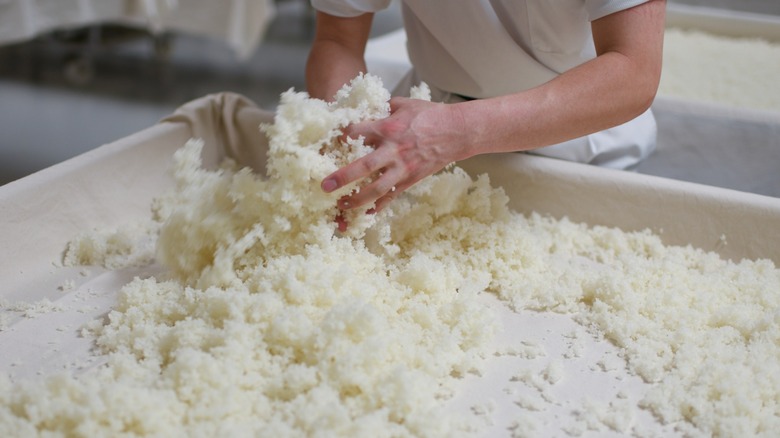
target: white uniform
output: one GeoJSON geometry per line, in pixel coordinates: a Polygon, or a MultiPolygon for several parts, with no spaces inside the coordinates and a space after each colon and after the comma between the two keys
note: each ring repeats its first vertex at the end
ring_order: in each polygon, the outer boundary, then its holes
{"type": "MultiPolygon", "coordinates": [[[[407,39],[407,49],[415,71],[403,83],[408,86],[413,82],[425,81],[439,100],[453,102],[464,96],[468,98],[487,98],[522,91],[542,84],[571,68],[594,58],[596,54],[589,22],[610,14],[644,3],[649,0],[403,0],[402,8],[407,39]]],[[[537,149],[534,153],[575,161],[615,168],[628,168],[637,164],[655,148],[656,126],[653,114],[649,111],[623,125],[560,144],[537,149]]],[[[389,6],[391,0],[312,0],[313,7],[323,12],[343,17],[378,11],[389,6]]]]}

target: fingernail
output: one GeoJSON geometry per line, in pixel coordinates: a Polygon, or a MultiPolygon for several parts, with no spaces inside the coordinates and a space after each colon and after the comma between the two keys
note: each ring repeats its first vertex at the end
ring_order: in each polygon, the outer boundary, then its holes
{"type": "Polygon", "coordinates": [[[326,179],[322,182],[321,187],[324,191],[328,193],[336,189],[337,187],[337,183],[335,180],[331,179],[326,179]]]}

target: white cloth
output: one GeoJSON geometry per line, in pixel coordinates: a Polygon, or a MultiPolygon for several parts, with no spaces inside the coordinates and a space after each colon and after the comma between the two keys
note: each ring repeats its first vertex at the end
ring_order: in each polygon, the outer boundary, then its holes
{"type": "MultiPolygon", "coordinates": [[[[643,3],[648,0],[497,0],[403,0],[403,12],[409,58],[415,70],[410,78],[425,82],[434,89],[438,89],[443,101],[453,101],[454,94],[476,98],[487,98],[522,91],[542,84],[571,68],[593,59],[596,55],[589,22],[643,3]]],[[[539,149],[534,153],[614,168],[631,168],[655,149],[656,127],[652,114],[649,110],[638,118],[618,127],[560,144],[539,149]]],[[[375,12],[387,7],[391,0],[311,0],[316,9],[337,16],[355,16],[368,12],[375,12]]]]}
{"type": "Polygon", "coordinates": [[[239,59],[246,60],[252,55],[259,44],[276,12],[274,0],[223,0],[219,1],[205,0],[133,0],[141,3],[143,13],[153,30],[170,30],[205,36],[226,41],[235,52],[239,59]]]}
{"type": "Polygon", "coordinates": [[[225,40],[241,59],[249,58],[258,45],[275,12],[274,0],[229,0],[217,2],[209,0],[0,0],[0,44],[21,42],[55,30],[74,28],[109,23],[118,23],[148,29],[154,32],[166,30],[186,32],[225,40]]]}
{"type": "MultiPolygon", "coordinates": [[[[403,0],[402,10],[408,41],[409,56],[419,75],[426,83],[450,92],[474,98],[487,98],[525,90],[546,82],[563,72],[596,56],[589,21],[644,3],[649,0],[467,0],[463,1],[443,0],[403,0]]],[[[354,16],[383,9],[389,5],[389,0],[311,0],[316,9],[336,16],[354,16]]]]}

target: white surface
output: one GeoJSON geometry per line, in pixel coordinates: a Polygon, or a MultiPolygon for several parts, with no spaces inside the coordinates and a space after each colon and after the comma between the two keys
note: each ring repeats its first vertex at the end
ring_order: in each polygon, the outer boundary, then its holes
{"type": "Polygon", "coordinates": [[[263,33],[274,13],[274,3],[270,0],[231,0],[216,2],[205,0],[5,0],[0,3],[0,45],[33,38],[54,30],[75,28],[106,23],[120,23],[149,29],[153,31],[171,30],[188,32],[225,40],[241,58],[247,58],[260,42],[263,33]]]}
{"type": "Polygon", "coordinates": [[[115,226],[148,217],[150,201],[169,181],[166,171],[167,162],[159,159],[161,153],[168,157],[190,137],[187,131],[168,124],[161,124],[81,155],[40,172],[3,186],[0,191],[0,215],[2,222],[0,233],[3,251],[0,266],[0,296],[13,300],[25,299],[33,301],[53,293],[46,285],[55,270],[53,264],[60,262],[66,243],[79,232],[101,227],[115,226]]]}
{"type": "MultiPolygon", "coordinates": [[[[464,379],[461,391],[449,404],[455,411],[466,412],[475,406],[494,405],[495,411],[484,419],[489,426],[486,436],[505,436],[514,419],[528,414],[541,426],[533,436],[545,437],[566,436],[566,430],[576,430],[578,425],[577,416],[572,414],[582,408],[585,401],[603,406],[621,402],[618,392],[628,394],[628,399],[635,407],[648,387],[641,379],[628,373],[625,363],[614,346],[588,333],[567,315],[526,311],[514,313],[491,295],[483,295],[499,316],[504,328],[497,338],[498,345],[537,344],[543,346],[545,355],[532,359],[509,356],[492,357],[482,376],[468,376],[464,379]],[[541,376],[549,365],[556,362],[563,364],[563,376],[561,380],[546,387],[544,396],[536,387],[512,379],[520,370],[541,376]],[[522,398],[533,401],[541,409],[526,411],[518,408],[517,401],[522,398]]],[[[633,409],[635,417],[631,424],[638,424],[642,430],[651,430],[662,436],[680,436],[672,426],[660,426],[648,411],[633,409]]],[[[627,436],[623,431],[608,430],[605,426],[605,430],[586,432],[583,436],[614,437],[627,436]]]]}

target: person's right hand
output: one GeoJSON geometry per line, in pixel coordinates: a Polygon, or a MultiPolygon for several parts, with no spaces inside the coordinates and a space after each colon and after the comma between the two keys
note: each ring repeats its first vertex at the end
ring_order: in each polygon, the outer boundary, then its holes
{"type": "Polygon", "coordinates": [[[449,164],[469,156],[465,134],[467,127],[456,104],[433,103],[421,100],[397,97],[390,100],[390,115],[385,119],[363,122],[349,126],[344,131],[344,136],[352,138],[364,137],[364,144],[373,146],[375,150],[331,174],[322,181],[321,186],[325,192],[332,192],[350,183],[368,178],[374,179],[357,192],[343,197],[337,202],[341,211],[356,208],[374,203],[374,211],[379,211],[401,193],[422,179],[439,171],[449,164]]]}

